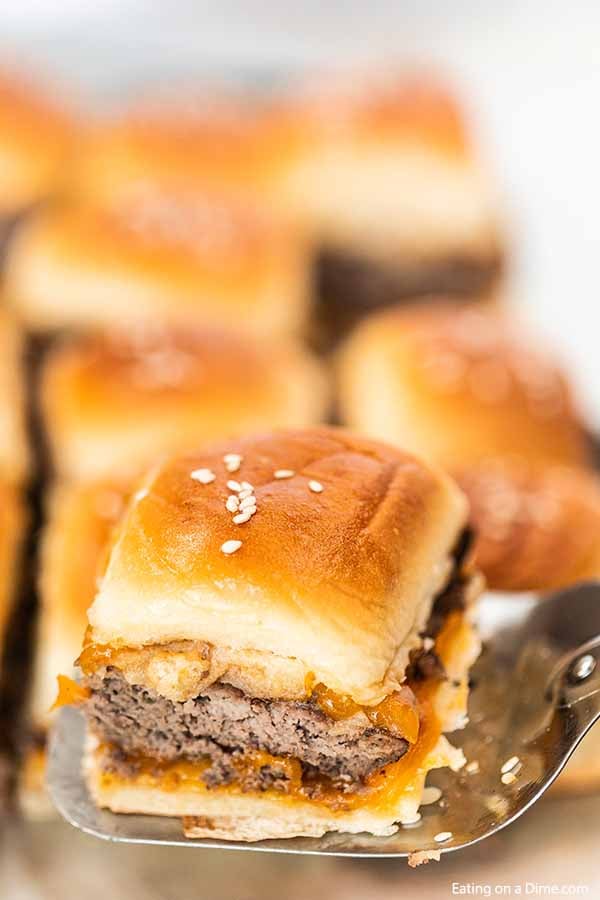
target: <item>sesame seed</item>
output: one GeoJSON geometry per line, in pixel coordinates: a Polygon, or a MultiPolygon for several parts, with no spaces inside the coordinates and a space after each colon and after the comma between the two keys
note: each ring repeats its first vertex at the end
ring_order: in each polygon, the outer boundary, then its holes
{"type": "Polygon", "coordinates": [[[279,469],[274,472],[274,479],[287,479],[293,477],[295,473],[293,470],[287,469],[279,469]]]}
{"type": "Polygon", "coordinates": [[[424,788],[421,801],[421,805],[429,805],[435,803],[440,799],[442,795],[442,791],[438,787],[434,786],[428,786],[424,788]]]}
{"type": "Polygon", "coordinates": [[[453,837],[453,833],[449,831],[440,832],[434,836],[434,840],[438,843],[442,843],[448,841],[453,837]]]}
{"type": "Polygon", "coordinates": [[[501,777],[502,784],[509,785],[513,783],[517,780],[517,776],[511,772],[506,772],[501,777]]]}
{"type": "Polygon", "coordinates": [[[240,503],[240,510],[244,510],[248,508],[256,505],[256,499],[253,495],[249,495],[242,499],[240,503]]]}
{"type": "Polygon", "coordinates": [[[502,766],[500,770],[502,774],[508,773],[518,765],[520,761],[519,757],[515,755],[507,760],[502,766]]]}
{"type": "Polygon", "coordinates": [[[238,511],[239,506],[239,502],[238,497],[232,494],[227,498],[226,505],[226,509],[230,512],[234,513],[238,511]]]}
{"type": "Polygon", "coordinates": [[[253,490],[249,489],[244,489],[239,492],[238,496],[239,500],[243,500],[249,497],[253,496],[253,490]]]}
{"type": "Polygon", "coordinates": [[[240,467],[242,460],[242,455],[235,453],[227,453],[223,458],[224,463],[226,468],[228,472],[232,473],[238,471],[240,467]]]}
{"type": "Polygon", "coordinates": [[[308,484],[309,489],[313,492],[318,493],[322,492],[324,490],[323,485],[319,482],[315,480],[311,480],[308,484]]]}
{"type": "Polygon", "coordinates": [[[233,523],[237,525],[242,524],[250,520],[252,514],[247,511],[238,514],[233,517],[233,523]]]}
{"type": "Polygon", "coordinates": [[[478,773],[480,769],[478,760],[474,760],[470,762],[465,766],[465,771],[470,774],[474,774],[478,773]]]}
{"type": "Polygon", "coordinates": [[[252,484],[246,481],[242,481],[241,484],[241,489],[245,491],[254,491],[254,488],[252,484]]]}
{"type": "Polygon", "coordinates": [[[214,473],[210,469],[206,468],[201,468],[195,470],[191,472],[190,476],[193,480],[197,481],[202,484],[208,484],[214,481],[216,477],[214,473]]]}
{"type": "Polygon", "coordinates": [[[247,513],[252,516],[253,515],[257,512],[257,508],[256,505],[254,505],[243,509],[244,513],[247,513]]]}
{"type": "Polygon", "coordinates": [[[232,491],[238,493],[242,488],[242,487],[238,481],[233,480],[229,480],[227,483],[227,488],[232,491]]]}
{"type": "Polygon", "coordinates": [[[430,637],[425,637],[423,640],[423,648],[426,652],[432,649],[434,645],[434,640],[430,637]]]}
{"type": "Polygon", "coordinates": [[[402,827],[407,828],[414,827],[420,823],[422,818],[421,814],[417,811],[412,819],[405,819],[402,823],[402,827]]]}
{"type": "Polygon", "coordinates": [[[224,542],[221,546],[221,550],[224,554],[229,555],[235,553],[242,545],[242,541],[238,540],[229,540],[224,542]]]}

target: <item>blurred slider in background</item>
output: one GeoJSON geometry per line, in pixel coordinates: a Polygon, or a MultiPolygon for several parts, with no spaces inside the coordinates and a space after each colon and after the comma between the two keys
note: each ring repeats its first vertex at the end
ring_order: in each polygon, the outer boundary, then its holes
{"type": "MultiPolygon", "coordinates": [[[[455,477],[467,495],[476,532],[475,560],[492,591],[533,592],[540,593],[600,576],[600,480],[592,469],[591,444],[566,376],[551,356],[538,350],[531,339],[516,323],[496,313],[443,304],[432,304],[426,309],[385,311],[361,323],[342,349],[338,360],[339,398],[342,421],[362,432],[408,448],[440,464],[455,477]]],[[[600,755],[597,737],[590,735],[562,775],[558,786],[584,787],[600,783],[600,755]]]]}
{"type": "Polygon", "coordinates": [[[111,206],[99,207],[74,203],[48,208],[31,217],[15,237],[7,265],[5,295],[30,330],[40,333],[131,326],[141,323],[164,324],[184,327],[207,323],[263,335],[297,335],[306,330],[310,305],[310,264],[306,244],[296,230],[263,209],[213,195],[194,196],[148,188],[127,199],[115,200],[111,206]]]}
{"type": "Polygon", "coordinates": [[[498,202],[487,171],[480,165],[458,103],[444,84],[425,74],[359,78],[355,74],[337,78],[337,86],[324,90],[301,84],[273,97],[195,97],[143,104],[93,129],[73,175],[73,192],[100,207],[129,201],[150,185],[201,196],[215,190],[241,198],[299,227],[312,249],[312,269],[317,302],[312,336],[318,347],[327,348],[368,310],[404,299],[411,302],[437,291],[474,300],[494,299],[505,265],[506,252],[498,221],[498,202]]]}
{"type": "Polygon", "coordinates": [[[69,162],[73,159],[76,126],[62,102],[50,92],[44,91],[20,75],[6,71],[0,71],[0,259],[4,253],[6,240],[21,217],[42,202],[54,197],[64,188],[69,162]]]}
{"type": "Polygon", "coordinates": [[[142,328],[129,332],[77,337],[56,343],[45,359],[40,378],[40,402],[45,430],[51,450],[52,467],[61,479],[84,480],[134,474],[163,454],[187,446],[198,446],[212,439],[271,426],[303,425],[323,421],[328,412],[328,389],[322,367],[299,343],[252,337],[230,331],[199,327],[185,331],[142,328]]]}
{"type": "Polygon", "coordinates": [[[398,443],[452,471],[492,456],[514,456],[535,462],[583,465],[589,462],[590,447],[567,379],[552,357],[538,349],[533,340],[509,318],[497,313],[441,303],[410,310],[398,308],[374,315],[358,327],[339,354],[339,401],[342,420],[354,429],[392,443],[398,443]]]}
{"type": "MultiPolygon", "coordinates": [[[[105,545],[124,506],[131,480],[166,453],[201,447],[211,440],[269,427],[315,424],[325,419],[328,407],[327,383],[321,367],[305,349],[292,341],[276,341],[207,328],[185,331],[140,329],[131,333],[74,337],[54,344],[43,363],[40,381],[42,419],[51,454],[50,466],[57,480],[46,496],[46,524],[42,538],[39,583],[41,609],[36,649],[35,673],[25,763],[20,781],[20,803],[29,815],[40,816],[50,812],[43,785],[45,765],[45,736],[58,673],[70,673],[81,646],[87,610],[94,597],[105,545]]],[[[224,462],[232,479],[237,479],[240,462],[233,456],[224,462]]],[[[197,472],[198,484],[208,473],[197,472]]]]}

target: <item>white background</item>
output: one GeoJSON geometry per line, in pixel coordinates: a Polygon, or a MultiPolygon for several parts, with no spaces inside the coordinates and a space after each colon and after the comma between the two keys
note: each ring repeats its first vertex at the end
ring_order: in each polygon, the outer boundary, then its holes
{"type": "Polygon", "coordinates": [[[560,349],[576,376],[589,415],[600,427],[600,368],[598,342],[598,270],[600,262],[600,102],[600,4],[592,1],[575,3],[456,0],[452,2],[328,2],[324,0],[203,3],[183,0],[146,2],[142,0],[21,0],[0,4],[0,55],[43,66],[97,96],[121,96],[123,88],[170,73],[200,72],[221,67],[281,67],[375,61],[380,67],[406,61],[433,61],[455,78],[477,115],[483,145],[493,161],[507,198],[516,256],[514,300],[545,336],[560,349]]]}

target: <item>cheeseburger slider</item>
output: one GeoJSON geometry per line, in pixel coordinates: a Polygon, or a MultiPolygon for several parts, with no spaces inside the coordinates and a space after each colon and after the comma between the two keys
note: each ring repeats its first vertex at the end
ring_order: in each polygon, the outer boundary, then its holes
{"type": "Polygon", "coordinates": [[[320,365],[295,342],[255,338],[230,331],[199,327],[187,329],[138,329],[128,334],[116,333],[75,338],[55,345],[44,360],[41,375],[41,407],[55,472],[64,479],[86,480],[126,478],[136,473],[164,453],[179,451],[228,435],[273,426],[299,426],[318,423],[327,411],[327,385],[320,365]]]}
{"type": "Polygon", "coordinates": [[[20,231],[12,247],[7,266],[5,295],[27,325],[35,331],[86,330],[143,323],[188,326],[200,323],[231,326],[257,334],[285,335],[302,330],[309,311],[310,261],[305,240],[295,230],[266,211],[218,194],[191,195],[183,191],[165,191],[146,186],[134,195],[103,208],[77,203],[39,211],[20,231]]]}
{"type": "Polygon", "coordinates": [[[506,258],[498,221],[497,200],[490,178],[479,162],[461,109],[446,85],[420,73],[393,77],[340,78],[337,88],[318,89],[305,98],[304,115],[310,123],[306,128],[317,137],[289,169],[279,188],[280,202],[313,230],[320,248],[316,270],[321,326],[326,336],[337,336],[371,309],[440,292],[476,300],[489,296],[499,284],[506,258]]]}
{"type": "Polygon", "coordinates": [[[459,769],[464,759],[443,734],[464,724],[469,667],[480,651],[470,620],[470,608],[479,588],[479,578],[466,563],[466,500],[448,476],[401,451],[330,428],[268,433],[232,441],[171,460],[153,471],[135,493],[116,531],[108,563],[88,615],[89,626],[78,662],[85,677],[82,688],[63,682],[63,700],[82,703],[89,725],[89,750],[85,766],[90,789],[98,805],[112,810],[184,817],[186,834],[248,840],[341,831],[384,835],[416,819],[427,772],[441,765],[459,769]],[[234,452],[241,466],[233,478],[226,464],[234,452]]]}
{"type": "Polygon", "coordinates": [[[376,314],[359,325],[340,353],[339,370],[340,414],[344,423],[373,437],[396,443],[432,460],[452,472],[491,457],[512,456],[533,462],[578,465],[589,461],[588,442],[568,382],[553,358],[531,346],[530,340],[509,321],[495,313],[448,303],[440,303],[411,310],[397,308],[376,314]]]}

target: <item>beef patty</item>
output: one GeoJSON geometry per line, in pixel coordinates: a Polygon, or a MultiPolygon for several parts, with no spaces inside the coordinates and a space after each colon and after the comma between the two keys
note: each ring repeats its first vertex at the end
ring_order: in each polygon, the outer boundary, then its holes
{"type": "Polygon", "coordinates": [[[383,262],[341,250],[324,248],[318,256],[315,275],[317,298],[317,313],[323,341],[332,342],[347,332],[363,317],[372,311],[403,302],[425,302],[433,296],[443,296],[476,301],[499,280],[502,270],[502,260],[499,254],[484,258],[470,257],[466,255],[423,262],[383,262]]]}
{"type": "Polygon", "coordinates": [[[250,697],[231,686],[215,683],[197,697],[183,702],[173,702],[142,686],[129,684],[116,668],[108,668],[104,676],[93,675],[87,683],[93,693],[86,704],[86,712],[92,729],[101,740],[116,745],[129,756],[138,754],[164,761],[183,759],[195,761],[209,757],[212,765],[203,774],[204,781],[212,785],[225,783],[239,776],[239,758],[247,748],[262,750],[276,756],[292,757],[301,761],[305,774],[317,773],[343,783],[360,783],[369,773],[399,759],[408,749],[407,741],[371,724],[363,714],[335,722],[313,702],[267,700],[250,697]]]}

